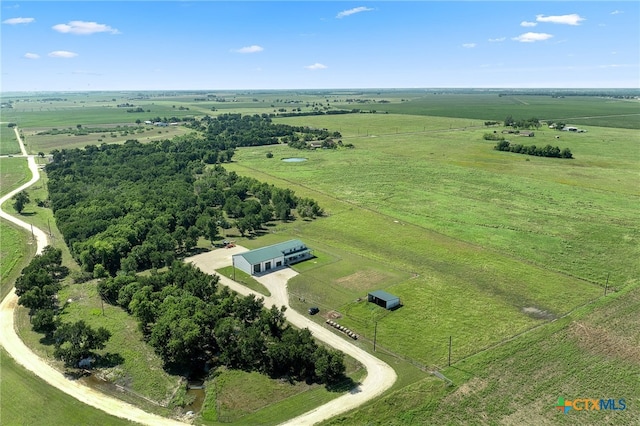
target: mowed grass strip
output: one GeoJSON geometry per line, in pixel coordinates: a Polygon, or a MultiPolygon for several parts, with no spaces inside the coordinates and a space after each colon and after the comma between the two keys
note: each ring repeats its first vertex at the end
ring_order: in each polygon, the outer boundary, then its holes
{"type": "Polygon", "coordinates": [[[0,422],[4,425],[62,426],[86,424],[112,425],[114,426],[135,424],[109,415],[85,404],[50,386],[15,362],[6,352],[3,348],[0,348],[0,378],[0,400],[2,405],[0,411],[0,422]]]}

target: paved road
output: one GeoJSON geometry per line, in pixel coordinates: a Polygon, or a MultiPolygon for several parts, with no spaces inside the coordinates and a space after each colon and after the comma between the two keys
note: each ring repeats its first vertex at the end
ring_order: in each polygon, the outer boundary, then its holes
{"type": "MultiPolygon", "coordinates": [[[[349,355],[363,364],[367,371],[367,375],[360,385],[350,392],[325,404],[284,423],[288,426],[295,426],[312,425],[353,409],[378,396],[392,386],[397,377],[395,371],[388,365],[329,329],[324,327],[290,308],[287,287],[287,281],[297,274],[294,270],[285,268],[255,278],[270,290],[271,296],[264,296],[254,292],[224,276],[220,276],[220,282],[243,295],[254,294],[265,299],[264,304],[268,307],[274,305],[287,307],[285,314],[288,321],[299,328],[308,328],[316,338],[349,355]]],[[[237,246],[230,249],[218,249],[211,252],[199,254],[185,260],[198,267],[204,272],[212,274],[219,268],[232,264],[231,255],[248,250],[244,247],[237,246]]]]}
{"type": "MultiPolygon", "coordinates": [[[[14,291],[10,292],[0,304],[0,343],[15,361],[51,385],[84,403],[117,417],[148,425],[185,425],[183,423],[148,413],[132,405],[103,394],[66,377],[60,372],[56,370],[35,354],[25,345],[16,333],[14,321],[14,311],[17,305],[18,298],[14,291]]],[[[0,217],[13,223],[33,233],[37,244],[36,254],[40,254],[48,242],[46,233],[39,229],[30,225],[19,219],[9,215],[0,209],[0,217]]],[[[0,206],[14,195],[38,181],[39,177],[39,171],[34,156],[28,156],[29,167],[33,175],[30,181],[0,198],[0,206]]],[[[14,128],[24,156],[28,155],[19,136],[17,128],[14,128]]]]}

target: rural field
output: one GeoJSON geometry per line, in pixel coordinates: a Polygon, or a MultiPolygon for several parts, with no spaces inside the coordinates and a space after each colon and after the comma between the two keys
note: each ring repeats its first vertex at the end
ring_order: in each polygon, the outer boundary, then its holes
{"type": "MultiPolygon", "coordinates": [[[[242,237],[233,227],[224,236],[251,249],[298,237],[314,250],[315,258],[294,266],[299,273],[288,285],[291,306],[304,313],[311,305],[321,308],[314,321],[333,319],[360,335],[356,345],[379,356],[397,370],[399,378],[392,390],[375,402],[326,424],[410,424],[493,423],[524,424],[538,417],[541,423],[571,424],[554,406],[559,398],[626,398],[628,408],[622,412],[585,413],[585,424],[631,424],[638,416],[639,345],[640,231],[637,225],[640,208],[640,117],[638,100],[595,96],[548,96],[526,93],[383,91],[218,92],[211,96],[177,92],[60,94],[46,101],[30,96],[17,96],[2,120],[18,123],[31,154],[138,139],[142,142],[188,135],[191,130],[181,126],[159,128],[144,125],[132,131],[123,128],[154,117],[198,117],[228,113],[274,114],[273,123],[340,131],[343,147],[336,149],[297,150],[284,144],[239,148],[226,169],[316,200],[326,214],[317,220],[276,221],[261,236],[242,237]],[[547,158],[497,151],[485,134],[504,136],[513,143],[571,149],[574,159],[547,158]],[[509,115],[516,119],[538,118],[545,121],[528,137],[502,133],[504,125],[485,126],[485,120],[503,121],[509,115]],[[381,289],[400,297],[402,306],[390,312],[366,301],[368,292],[381,289]],[[354,109],[360,113],[286,116],[281,114],[354,109]],[[578,127],[586,132],[562,132],[547,127],[555,121],[578,127]],[[72,133],[81,128],[114,130],[80,135],[72,133]],[[146,112],[128,114],[122,103],[130,103],[146,112]],[[68,129],[70,133],[42,134],[54,129],[68,129]],[[452,384],[430,374],[439,370],[452,384]],[[280,161],[293,156],[305,159],[298,162],[280,161]]],[[[174,408],[181,384],[179,373],[164,371],[152,349],[145,344],[134,320],[117,307],[108,306],[104,315],[94,280],[78,284],[69,279],[58,297],[66,301],[64,320],[84,319],[93,326],[105,326],[114,334],[104,353],[118,354],[124,360],[110,371],[115,381],[131,390],[130,400],[165,414],[174,408]],[[141,400],[148,398],[161,406],[154,408],[141,400]]],[[[276,381],[248,373],[225,371],[208,383],[199,421],[204,424],[252,424],[258,421],[273,425],[300,411],[303,400],[309,409],[336,396],[320,387],[284,387],[276,381]],[[235,406],[236,400],[248,400],[246,407],[235,406]]],[[[72,273],[80,273],[53,222],[52,211],[33,202],[47,199],[46,178],[31,189],[24,219],[53,234],[72,273]]],[[[16,277],[29,250],[24,236],[2,224],[2,279],[16,277]]],[[[3,193],[29,179],[21,158],[1,158],[3,193]]],[[[21,336],[43,357],[52,350],[29,327],[29,317],[22,308],[18,314],[21,336]]],[[[357,379],[365,373],[350,364],[349,374],[357,379]]],[[[1,153],[9,153],[12,145],[3,143],[1,153]]],[[[199,247],[207,250],[211,245],[201,239],[199,247]]],[[[10,202],[2,207],[11,213],[10,202]]]]}

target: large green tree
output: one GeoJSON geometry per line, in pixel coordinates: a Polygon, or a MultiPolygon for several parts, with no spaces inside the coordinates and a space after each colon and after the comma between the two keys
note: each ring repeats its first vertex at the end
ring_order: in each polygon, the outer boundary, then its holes
{"type": "Polygon", "coordinates": [[[92,355],[94,350],[103,349],[112,334],[102,326],[96,330],[87,325],[83,320],[72,323],[66,323],[57,328],[54,334],[55,343],[54,356],[64,361],[65,365],[69,367],[77,367],[80,361],[92,355]]]}
{"type": "Polygon", "coordinates": [[[13,208],[21,215],[23,211],[25,206],[30,202],[30,199],[28,195],[25,191],[22,191],[18,193],[12,198],[14,201],[13,208]]]}

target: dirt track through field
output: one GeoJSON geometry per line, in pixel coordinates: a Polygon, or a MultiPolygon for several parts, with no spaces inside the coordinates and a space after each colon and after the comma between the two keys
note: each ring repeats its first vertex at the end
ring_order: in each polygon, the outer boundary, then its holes
{"type": "MultiPolygon", "coordinates": [[[[284,423],[289,426],[312,425],[353,409],[378,396],[392,386],[397,377],[395,372],[390,366],[331,331],[290,308],[288,301],[287,281],[297,274],[293,270],[286,268],[256,278],[271,291],[271,296],[265,297],[252,291],[224,276],[220,276],[220,282],[241,294],[246,295],[252,293],[265,298],[265,306],[287,306],[286,319],[298,328],[308,328],[316,338],[349,355],[363,364],[367,371],[367,376],[359,385],[348,393],[284,423]]],[[[14,322],[14,313],[19,298],[12,290],[0,303],[0,343],[14,360],[49,384],[82,402],[117,417],[148,425],[180,425],[184,423],[149,413],[129,404],[101,393],[68,378],[30,350],[17,335],[14,322]]],[[[205,272],[212,273],[220,267],[231,265],[231,255],[248,250],[242,247],[236,247],[232,249],[222,249],[192,257],[186,260],[197,266],[205,272]]],[[[31,232],[37,246],[36,254],[40,254],[49,241],[45,232],[25,222],[6,213],[0,207],[0,217],[13,223],[31,232]]],[[[39,180],[39,170],[33,155],[28,155],[19,134],[18,129],[14,128],[23,156],[27,157],[28,164],[33,176],[29,182],[0,198],[0,206],[16,194],[32,185],[39,180]]]]}
{"type": "MultiPolygon", "coordinates": [[[[14,311],[17,306],[18,297],[13,289],[0,303],[0,344],[16,362],[39,377],[50,385],[64,392],[82,402],[114,416],[135,422],[150,425],[183,425],[183,423],[146,412],[134,406],[96,391],[64,376],[63,374],[52,367],[30,350],[22,341],[16,333],[14,321],[14,311]]],[[[17,225],[32,233],[37,245],[36,254],[40,254],[48,243],[47,235],[41,230],[25,222],[6,213],[0,209],[0,217],[17,225]]],[[[28,156],[18,132],[17,128],[14,128],[23,154],[27,159],[33,178],[27,183],[0,198],[0,206],[16,194],[37,182],[39,178],[39,171],[34,156],[28,156]]]]}

